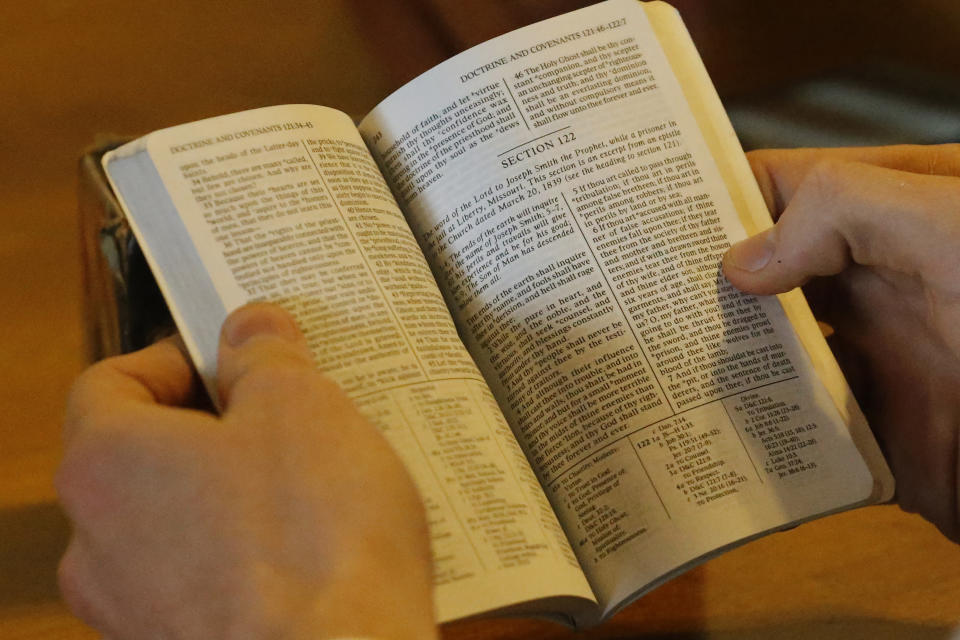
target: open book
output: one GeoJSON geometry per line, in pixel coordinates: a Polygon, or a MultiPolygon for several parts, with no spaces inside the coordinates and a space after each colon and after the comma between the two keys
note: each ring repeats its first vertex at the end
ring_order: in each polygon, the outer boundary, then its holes
{"type": "Polygon", "coordinates": [[[672,575],[738,542],[824,514],[891,498],[892,477],[800,293],[763,299],[740,294],[719,274],[719,258],[730,243],[771,223],[748,165],[680,17],[666,4],[611,0],[506,34],[445,62],[392,94],[356,126],[347,115],[324,107],[297,105],[258,109],[157,131],[105,156],[105,168],[202,376],[214,390],[217,336],[227,312],[252,299],[280,302],[296,315],[323,370],[338,381],[402,456],[422,492],[431,528],[438,615],[442,621],[496,611],[550,615],[576,625],[593,625],[672,575]]]}

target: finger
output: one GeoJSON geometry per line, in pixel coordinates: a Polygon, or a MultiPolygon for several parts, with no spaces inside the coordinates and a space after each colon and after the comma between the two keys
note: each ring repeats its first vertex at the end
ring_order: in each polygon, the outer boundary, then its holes
{"type": "Polygon", "coordinates": [[[225,321],[221,334],[218,358],[218,393],[225,413],[234,405],[238,389],[252,387],[245,397],[248,402],[258,402],[262,404],[283,404],[289,396],[303,392],[302,385],[311,385],[318,376],[313,358],[305,339],[291,316],[279,306],[259,303],[245,306],[233,312],[225,321]]]}
{"type": "Polygon", "coordinates": [[[939,145],[905,145],[874,147],[859,147],[828,149],[792,149],[751,151],[747,156],[771,214],[776,218],[780,215],[807,175],[819,162],[826,161],[858,162],[896,170],[927,175],[960,176],[960,144],[939,145]]]}
{"type": "Polygon", "coordinates": [[[780,293],[807,282],[811,277],[837,274],[853,262],[866,266],[881,267],[909,275],[921,275],[926,283],[950,292],[958,291],[955,275],[960,269],[960,258],[954,248],[960,243],[960,219],[956,204],[960,199],[960,179],[947,177],[924,175],[853,162],[831,160],[820,162],[809,170],[776,223],[773,227],[732,247],[723,258],[725,276],[738,288],[756,294],[780,293]]]}
{"type": "Polygon", "coordinates": [[[92,416],[134,405],[185,406],[191,404],[200,392],[199,382],[179,337],[170,337],[139,351],[107,359],[95,364],[82,374],[74,384],[67,404],[64,425],[64,438],[69,442],[79,425],[87,423],[92,416]]]}

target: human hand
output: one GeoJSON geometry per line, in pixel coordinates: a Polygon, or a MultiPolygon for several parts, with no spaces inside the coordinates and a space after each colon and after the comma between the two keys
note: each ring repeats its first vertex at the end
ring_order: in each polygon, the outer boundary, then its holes
{"type": "Polygon", "coordinates": [[[221,638],[329,638],[351,636],[418,639],[435,637],[432,608],[430,555],[423,507],[406,471],[381,434],[361,416],[336,385],[316,371],[306,343],[290,317],[276,306],[252,305],[233,313],[223,326],[218,367],[222,416],[188,408],[198,385],[178,344],[171,340],[93,366],[76,382],[67,407],[64,456],[56,485],[75,530],[58,573],[62,592],[73,612],[113,640],[160,637],[179,640],[221,638]]]}
{"type": "Polygon", "coordinates": [[[723,272],[736,287],[754,294],[775,294],[803,284],[816,316],[835,328],[831,342],[890,464],[897,481],[897,500],[904,509],[920,513],[954,541],[960,541],[960,503],[958,499],[960,411],[960,145],[821,150],[769,151],[750,153],[749,159],[776,224],[773,228],[732,247],[724,257],[723,272]]]}

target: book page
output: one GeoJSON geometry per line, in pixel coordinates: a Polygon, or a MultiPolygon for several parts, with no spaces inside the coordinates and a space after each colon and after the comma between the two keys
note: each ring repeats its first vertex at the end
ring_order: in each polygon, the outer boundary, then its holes
{"type": "MultiPolygon", "coordinates": [[[[707,145],[714,159],[743,225],[751,235],[771,226],[773,222],[733,128],[707,74],[706,70],[678,13],[665,3],[653,2],[646,5],[647,14],[665,52],[707,145]]],[[[893,499],[894,484],[892,475],[866,420],[799,288],[777,296],[811,359],[813,366],[848,426],[855,443],[874,474],[874,498],[881,503],[893,499]]]]}
{"type": "MultiPolygon", "coordinates": [[[[342,113],[320,107],[290,106],[262,109],[185,125],[151,134],[146,141],[149,154],[189,235],[198,257],[222,305],[222,316],[210,318],[199,332],[217,333],[227,311],[252,300],[280,303],[295,315],[313,350],[319,367],[350,395],[362,413],[378,426],[403,458],[422,495],[431,529],[438,616],[444,621],[547,597],[593,598],[552,510],[488,389],[461,342],[423,256],[353,123],[342,113]]],[[[154,264],[164,290],[183,285],[182,264],[154,264]]],[[[140,238],[152,262],[164,261],[164,243],[148,235],[140,238]]],[[[217,353],[196,354],[200,371],[210,371],[217,353]]]]}
{"type": "Polygon", "coordinates": [[[812,516],[867,501],[874,495],[874,478],[777,299],[740,295],[719,273],[720,255],[746,231],[640,3],[613,0],[510,33],[449,60],[391,96],[361,123],[361,130],[405,210],[468,346],[535,469],[602,604],[607,611],[715,549],[812,516]]]}

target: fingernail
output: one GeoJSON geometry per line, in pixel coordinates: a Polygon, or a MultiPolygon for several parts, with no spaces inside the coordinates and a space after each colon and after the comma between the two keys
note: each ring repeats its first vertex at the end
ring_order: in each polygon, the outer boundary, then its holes
{"type": "Polygon", "coordinates": [[[232,347],[238,347],[254,336],[272,336],[291,341],[297,341],[301,335],[299,329],[291,316],[283,309],[274,305],[255,303],[237,309],[228,316],[223,326],[223,335],[228,344],[232,347]]]}
{"type": "Polygon", "coordinates": [[[775,251],[775,244],[774,229],[772,228],[734,244],[727,253],[727,262],[738,269],[750,272],[756,272],[767,266],[775,251]]]}

